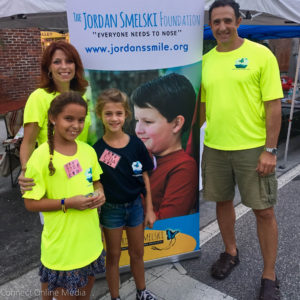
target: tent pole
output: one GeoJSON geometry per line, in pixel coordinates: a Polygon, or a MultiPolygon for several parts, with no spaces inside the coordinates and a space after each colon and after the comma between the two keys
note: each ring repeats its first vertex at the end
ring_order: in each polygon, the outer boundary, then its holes
{"type": "Polygon", "coordinates": [[[293,92],[292,97],[291,105],[290,114],[288,122],[288,127],[287,138],[285,148],[284,159],[283,164],[284,165],[280,166],[283,170],[286,167],[288,151],[290,136],[292,123],[294,110],[295,100],[296,91],[298,80],[300,64],[300,44],[299,42],[298,51],[298,55],[297,60],[296,71],[295,75],[293,92]]]}

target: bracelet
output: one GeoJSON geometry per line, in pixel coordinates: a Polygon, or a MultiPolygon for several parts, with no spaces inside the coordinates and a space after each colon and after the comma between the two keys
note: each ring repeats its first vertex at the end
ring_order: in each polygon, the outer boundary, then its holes
{"type": "Polygon", "coordinates": [[[67,209],[66,211],[65,202],[65,198],[64,198],[62,199],[61,200],[61,208],[64,213],[66,213],[67,209]]]}

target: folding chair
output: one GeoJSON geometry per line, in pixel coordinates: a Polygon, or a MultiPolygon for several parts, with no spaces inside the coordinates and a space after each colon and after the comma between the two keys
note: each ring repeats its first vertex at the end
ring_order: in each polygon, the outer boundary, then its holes
{"type": "Polygon", "coordinates": [[[3,141],[3,145],[7,154],[9,158],[9,168],[11,180],[12,187],[16,186],[18,177],[21,171],[21,167],[19,157],[19,152],[24,133],[22,123],[23,125],[23,117],[24,107],[16,110],[7,112],[4,116],[4,120],[7,133],[7,138],[3,141]],[[17,167],[20,167],[15,179],[13,177],[13,170],[17,167]]]}

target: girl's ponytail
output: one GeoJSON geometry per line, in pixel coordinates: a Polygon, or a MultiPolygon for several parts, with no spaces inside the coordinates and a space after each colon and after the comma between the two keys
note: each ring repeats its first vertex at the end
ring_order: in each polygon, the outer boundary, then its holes
{"type": "Polygon", "coordinates": [[[54,129],[54,125],[52,124],[50,120],[48,120],[48,141],[49,147],[50,159],[48,167],[50,176],[54,175],[54,174],[56,170],[54,167],[53,163],[54,147],[54,137],[53,133],[54,129]]]}

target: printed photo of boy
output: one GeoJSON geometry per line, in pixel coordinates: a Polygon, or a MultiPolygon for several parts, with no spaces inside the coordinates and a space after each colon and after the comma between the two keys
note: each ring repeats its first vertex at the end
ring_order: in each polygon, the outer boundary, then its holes
{"type": "Polygon", "coordinates": [[[194,158],[185,152],[182,145],[182,137],[183,133],[189,134],[195,108],[196,100],[196,95],[193,87],[189,80],[184,76],[176,73],[172,73],[168,75],[156,78],[143,84],[132,92],[131,99],[134,109],[134,116],[136,121],[135,128],[135,133],[144,143],[149,151],[152,155],[155,167],[150,173],[150,182],[154,211],[158,219],[163,219],[186,215],[196,211],[196,200],[198,196],[198,165],[194,158]]]}

